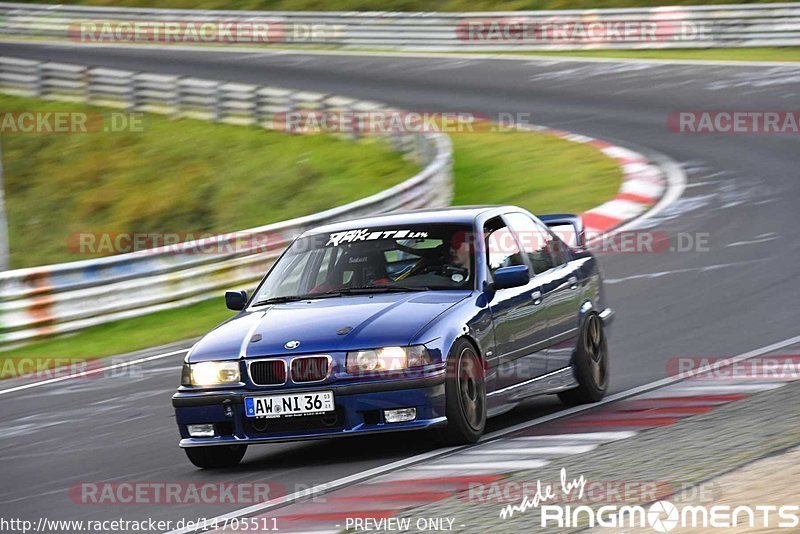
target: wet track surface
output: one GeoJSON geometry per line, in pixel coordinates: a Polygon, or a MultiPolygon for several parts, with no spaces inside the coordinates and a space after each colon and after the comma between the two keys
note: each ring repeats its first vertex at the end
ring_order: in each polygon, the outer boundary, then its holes
{"type": "MultiPolygon", "coordinates": [[[[2,44],[0,54],[307,89],[371,99],[410,109],[462,110],[489,114],[530,113],[530,122],[587,134],[645,152],[657,151],[677,161],[685,169],[689,183],[681,199],[644,226],[675,235],[682,232],[707,234],[708,251],[601,255],[609,302],[618,313],[611,339],[612,391],[620,391],[667,376],[668,359],[679,356],[730,356],[796,335],[800,234],[800,138],[796,135],[690,135],[671,132],[667,127],[667,114],[677,110],[779,110],[800,108],[800,67],[772,67],[475,60],[455,58],[345,57],[292,54],[227,53],[36,46],[2,44]]],[[[28,518],[126,518],[211,516],[242,506],[84,505],[68,489],[81,481],[266,481],[292,492],[430,449],[425,433],[252,447],[239,469],[211,473],[194,470],[179,449],[169,399],[178,379],[179,356],[146,364],[133,376],[75,381],[3,395],[0,419],[0,458],[6,483],[0,491],[3,515],[28,518]]],[[[491,422],[491,431],[556,410],[561,406],[550,398],[535,401],[491,422]]]]}

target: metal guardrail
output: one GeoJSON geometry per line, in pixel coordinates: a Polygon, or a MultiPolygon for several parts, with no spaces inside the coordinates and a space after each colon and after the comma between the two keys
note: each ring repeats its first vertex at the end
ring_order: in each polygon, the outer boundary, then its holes
{"type": "Polygon", "coordinates": [[[438,50],[547,50],[775,46],[795,46],[800,44],[800,5],[791,3],[546,11],[444,13],[222,11],[99,7],[0,3],[0,35],[9,38],[64,40],[84,42],[136,41],[182,43],[272,45],[349,48],[438,50]],[[204,37],[202,23],[215,35],[204,37]],[[225,33],[224,24],[233,24],[233,33],[225,33]]]}
{"type": "MultiPolygon", "coordinates": [[[[392,146],[418,161],[423,168],[419,174],[389,189],[356,202],[308,216],[184,244],[88,260],[0,272],[0,344],[18,342],[190,304],[219,294],[223,288],[255,284],[294,237],[311,227],[338,220],[395,210],[447,206],[452,198],[452,156],[449,138],[444,134],[390,134],[392,146]]],[[[337,96],[220,81],[0,57],[0,92],[56,100],[79,101],[98,105],[240,124],[257,124],[270,128],[276,116],[298,110],[361,111],[386,108],[380,104],[337,96]]]]}

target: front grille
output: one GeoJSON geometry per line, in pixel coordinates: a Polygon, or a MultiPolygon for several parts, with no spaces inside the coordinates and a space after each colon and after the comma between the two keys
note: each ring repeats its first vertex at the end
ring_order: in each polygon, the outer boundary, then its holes
{"type": "Polygon", "coordinates": [[[292,378],[293,382],[297,383],[318,382],[323,380],[328,377],[330,361],[328,357],[322,356],[312,356],[310,357],[300,357],[293,360],[291,366],[292,378]]]}
{"type": "Polygon", "coordinates": [[[251,379],[255,385],[283,385],[286,381],[286,363],[282,360],[266,360],[262,361],[255,361],[250,364],[249,369],[251,379]]]}

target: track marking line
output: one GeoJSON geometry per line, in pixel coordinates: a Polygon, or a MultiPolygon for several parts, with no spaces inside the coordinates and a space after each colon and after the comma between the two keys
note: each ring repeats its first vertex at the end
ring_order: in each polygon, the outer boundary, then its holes
{"type": "Polygon", "coordinates": [[[575,442],[596,441],[602,443],[616,441],[633,437],[637,433],[629,431],[619,431],[617,432],[591,432],[576,434],[559,434],[521,437],[510,438],[509,441],[556,441],[575,442]]]}
{"type": "Polygon", "coordinates": [[[515,471],[525,469],[536,469],[547,465],[549,462],[545,460],[522,460],[518,461],[496,462],[486,462],[464,463],[464,462],[449,464],[439,464],[416,466],[412,469],[416,471],[421,470],[447,470],[462,471],[477,470],[479,471],[490,470],[494,472],[511,471],[515,471]]]}
{"type": "Polygon", "coordinates": [[[528,455],[532,456],[537,455],[564,455],[579,454],[589,452],[598,447],[596,443],[591,445],[567,445],[555,447],[498,448],[488,448],[485,450],[466,450],[461,454],[470,455],[501,455],[505,454],[514,455],[528,455]]]}

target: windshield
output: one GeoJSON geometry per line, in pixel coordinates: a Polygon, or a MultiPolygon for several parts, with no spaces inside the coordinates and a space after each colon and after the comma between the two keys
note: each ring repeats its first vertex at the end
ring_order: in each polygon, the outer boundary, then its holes
{"type": "Polygon", "coordinates": [[[253,300],[256,304],[299,297],[339,295],[343,294],[399,291],[472,289],[474,285],[474,261],[470,245],[471,227],[464,225],[441,224],[386,227],[355,228],[345,231],[312,235],[295,241],[275,266],[253,300]]]}

